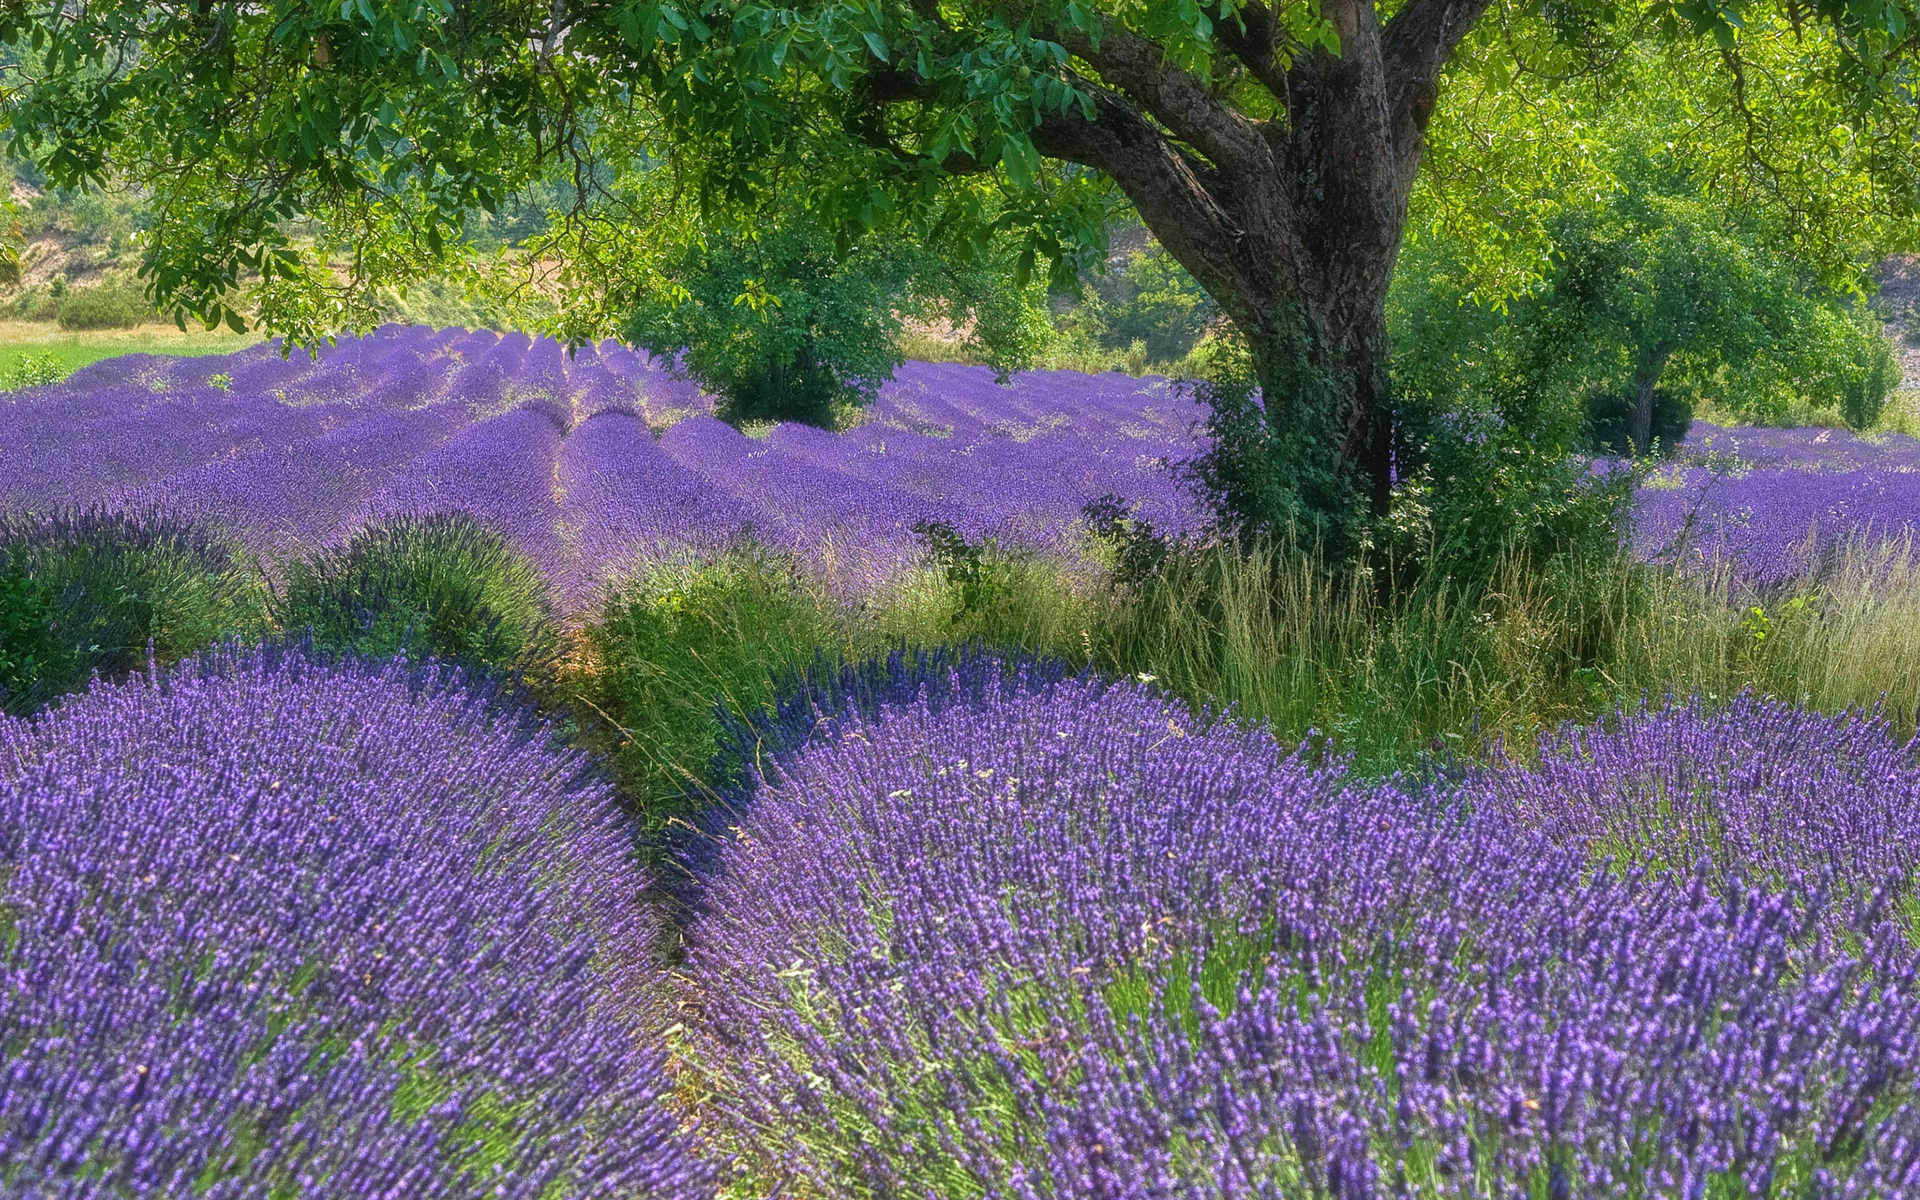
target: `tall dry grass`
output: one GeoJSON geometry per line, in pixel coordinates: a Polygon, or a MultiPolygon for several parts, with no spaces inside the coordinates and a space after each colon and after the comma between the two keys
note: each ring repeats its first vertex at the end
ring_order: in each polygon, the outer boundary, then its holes
{"type": "Polygon", "coordinates": [[[1903,735],[1912,735],[1920,708],[1920,549],[1910,540],[1852,542],[1831,556],[1825,571],[1763,596],[1743,588],[1728,569],[1676,571],[1617,556],[1580,564],[1499,557],[1473,584],[1432,576],[1404,594],[1384,600],[1369,574],[1334,567],[1295,547],[1214,548],[1173,558],[1154,578],[1123,588],[1080,563],[989,553],[968,587],[931,565],[855,594],[782,558],[753,554],[648,568],[614,591],[602,619],[584,632],[587,651],[569,683],[583,729],[594,732],[642,811],[671,812],[717,748],[716,703],[740,710],[770,703],[776,680],[816,657],[858,657],[970,641],[1152,681],[1198,707],[1227,708],[1291,743],[1313,735],[1373,773],[1506,753],[1525,758],[1560,727],[1674,695],[1727,701],[1747,688],[1826,711],[1879,704],[1903,735]]]}
{"type": "Polygon", "coordinates": [[[1291,740],[1319,731],[1375,769],[1403,767],[1434,750],[1479,757],[1498,744],[1522,757],[1557,727],[1672,694],[1727,699],[1748,688],[1824,710],[1881,706],[1898,729],[1911,736],[1920,708],[1920,549],[1911,540],[1850,542],[1831,556],[1825,570],[1763,595],[1742,587],[1729,569],[1679,572],[1619,557],[1582,565],[1501,558],[1481,586],[1433,578],[1393,601],[1382,600],[1364,575],[1330,569],[1311,555],[1287,548],[1219,549],[1181,561],[1105,612],[1095,662],[1107,670],[1148,674],[1194,702],[1224,703],[1291,740]]]}

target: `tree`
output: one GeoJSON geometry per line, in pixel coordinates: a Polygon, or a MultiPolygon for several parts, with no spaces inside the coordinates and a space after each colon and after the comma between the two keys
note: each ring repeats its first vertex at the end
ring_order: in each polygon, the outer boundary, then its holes
{"type": "Polygon", "coordinates": [[[1679,370],[1694,396],[1712,395],[1728,408],[1763,416],[1767,401],[1786,382],[1809,404],[1845,411],[1857,425],[1877,414],[1889,381],[1881,371],[1876,395],[1869,379],[1874,361],[1892,358],[1874,321],[1863,328],[1833,299],[1824,304],[1786,264],[1750,243],[1714,208],[1684,197],[1628,192],[1601,213],[1569,219],[1560,237],[1564,256],[1534,305],[1561,305],[1580,327],[1574,335],[1586,343],[1589,390],[1621,396],[1626,440],[1639,455],[1653,448],[1655,392],[1679,370]]]}
{"type": "Polygon", "coordinates": [[[722,398],[720,413],[729,420],[795,420],[830,428],[836,405],[865,403],[901,362],[889,310],[910,279],[910,267],[880,245],[868,245],[851,254],[835,254],[832,242],[804,224],[778,224],[751,232],[720,229],[680,245],[659,288],[634,310],[627,331],[630,341],[678,363],[682,371],[722,398]]]}
{"type": "Polygon", "coordinates": [[[1713,46],[1640,40],[1624,45],[1608,71],[1541,94],[1471,76],[1455,79],[1450,105],[1431,128],[1431,171],[1415,191],[1415,214],[1392,298],[1398,401],[1412,416],[1489,403],[1550,450],[1574,445],[1584,398],[1592,435],[1644,452],[1652,439],[1655,395],[1673,408],[1670,419],[1701,403],[1765,424],[1804,420],[1823,410],[1858,426],[1871,423],[1894,380],[1890,349],[1861,293],[1884,247],[1901,235],[1886,225],[1893,208],[1874,193],[1901,178],[1869,143],[1830,142],[1827,152],[1761,131],[1771,153],[1765,167],[1749,158],[1749,122],[1765,117],[1812,127],[1826,118],[1805,80],[1824,58],[1815,37],[1749,43],[1740,59],[1748,98],[1713,46]]]}
{"type": "MultiPolygon", "coordinates": [[[[932,236],[963,242],[990,231],[1025,238],[1027,259],[1067,262],[1102,235],[1091,206],[1069,202],[1096,181],[1109,181],[1230,318],[1250,346],[1275,462],[1301,517],[1340,544],[1388,509],[1403,441],[1391,390],[1385,304],[1444,75],[1461,51],[1488,87],[1518,87],[1535,68],[1603,74],[1623,39],[1710,35],[1748,121],[1745,152],[1756,162],[1806,159],[1770,153],[1781,143],[1905,162],[1916,114],[1899,82],[1912,57],[1911,0],[1766,4],[1765,0],[1578,0],[1500,9],[1496,29],[1470,44],[1493,0],[1325,0],[1272,4],[1264,0],[814,0],[797,4],[750,0],[366,0],[340,5],[305,0],[15,0],[0,19],[17,64],[9,106],[15,146],[63,183],[96,179],[116,165],[151,181],[163,201],[146,268],[157,293],[201,313],[226,315],[243,270],[262,274],[265,318],[306,329],[353,315],[331,263],[303,263],[286,231],[293,216],[319,213],[323,244],[353,246],[352,278],[419,269],[466,209],[494,207],[516,179],[567,161],[587,191],[601,134],[643,125],[706,206],[749,202],[756,192],[803,185],[822,221],[856,229],[907,219],[932,236]],[[1798,35],[1820,59],[1781,122],[1752,106],[1767,84],[1744,73],[1744,46],[1798,35]]],[[[1911,197],[1897,181],[1874,202],[1911,209],[1911,197]]]]}

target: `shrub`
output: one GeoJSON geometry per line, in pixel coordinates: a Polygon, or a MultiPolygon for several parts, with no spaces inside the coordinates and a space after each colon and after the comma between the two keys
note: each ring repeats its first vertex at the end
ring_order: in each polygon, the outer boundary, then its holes
{"type": "Polygon", "coordinates": [[[23,570],[14,570],[10,563],[7,571],[0,574],[0,700],[37,694],[40,679],[62,655],[53,635],[55,620],[52,589],[41,581],[27,576],[23,570]]]}
{"type": "Polygon", "coordinates": [[[0,1110],[7,1114],[0,1189],[10,1195],[549,1197],[616,1194],[688,1200],[713,1193],[666,1108],[660,977],[649,964],[654,930],[608,789],[542,731],[439,668],[329,668],[292,654],[215,655],[190,667],[94,692],[30,723],[0,721],[0,992],[7,999],[0,1110]]]}
{"type": "MultiPolygon", "coordinates": [[[[1585,458],[1533,444],[1520,428],[1491,419],[1466,418],[1433,430],[1420,473],[1401,486],[1404,526],[1397,552],[1426,573],[1438,575],[1470,590],[1488,581],[1505,556],[1523,556],[1547,572],[1563,561],[1601,562],[1620,554],[1630,522],[1635,476],[1626,469],[1594,470],[1585,458]],[[1404,511],[1410,500],[1426,511],[1424,521],[1404,511]]],[[[1392,546],[1396,531],[1389,529],[1381,541],[1392,546]]]]}
{"type": "Polygon", "coordinates": [[[1871,428],[1878,422],[1888,399],[1902,382],[1902,368],[1890,342],[1870,312],[1863,311],[1853,315],[1851,334],[1843,339],[1846,356],[1838,362],[1836,386],[1841,416],[1855,430],[1871,428]]]}
{"type": "Polygon", "coordinates": [[[927,564],[939,571],[954,599],[951,621],[955,625],[977,618],[1008,601],[1013,583],[1008,568],[1012,565],[1002,554],[993,538],[971,541],[947,521],[920,519],[911,526],[913,531],[922,544],[927,564]]]}
{"type": "Polygon", "coordinates": [[[73,366],[61,360],[56,354],[23,353],[6,379],[6,388],[13,389],[40,386],[61,382],[75,370],[73,366]]]}
{"type": "Polygon", "coordinates": [[[291,633],[309,633],[315,645],[327,651],[381,658],[403,655],[416,659],[428,657],[502,671],[530,673],[550,661],[558,642],[545,577],[502,533],[463,513],[403,517],[364,528],[345,543],[290,564],[272,606],[275,623],[291,633]]]}
{"type": "Polygon", "coordinates": [[[1524,555],[1545,566],[1558,559],[1605,557],[1617,553],[1623,539],[1632,496],[1629,472],[1594,472],[1553,417],[1536,411],[1525,390],[1495,399],[1427,396],[1407,405],[1405,431],[1410,437],[1399,453],[1391,510],[1351,529],[1324,516],[1353,507],[1337,501],[1344,483],[1288,456],[1293,443],[1271,421],[1243,353],[1219,355],[1211,377],[1194,384],[1197,397],[1208,407],[1206,445],[1184,468],[1191,484],[1215,510],[1217,531],[1243,544],[1296,545],[1331,563],[1356,565],[1372,573],[1383,594],[1402,594],[1421,579],[1434,578],[1471,596],[1509,556],[1524,555]]]}
{"type": "Polygon", "coordinates": [[[57,275],[48,286],[30,285],[22,288],[7,304],[7,309],[15,319],[39,322],[48,322],[57,320],[60,302],[66,293],[65,280],[57,275]]]}
{"type": "MultiPolygon", "coordinates": [[[[1207,409],[1204,450],[1184,467],[1191,484],[1212,508],[1219,529],[1240,540],[1293,540],[1322,547],[1331,558],[1346,560],[1359,555],[1363,540],[1346,516],[1359,510],[1359,498],[1344,479],[1324,467],[1323,459],[1301,454],[1302,439],[1273,423],[1244,345],[1231,342],[1213,355],[1209,376],[1193,384],[1196,397],[1207,409]]],[[[1304,349],[1296,357],[1298,391],[1309,392],[1332,386],[1332,381],[1309,367],[1304,349]]]]}
{"type": "Polygon", "coordinates": [[[730,1097],[722,1119],[756,1186],[770,1192],[1107,1197],[1135,1185],[1162,1195],[1518,1195],[1799,1193],[1897,1194],[1920,1156],[1910,1041],[1920,1030],[1915,950],[1902,931],[1868,908],[1838,912],[1819,887],[1719,887],[1697,877],[1610,869],[1496,814],[1462,813],[1442,794],[1350,783],[1339,768],[1283,752],[1262,732],[1207,721],[1136,686],[1069,680],[993,690],[942,707],[911,701],[835,724],[801,753],[772,757],[737,838],[725,845],[686,969],[698,990],[696,1061],[730,1097]]]}
{"type": "Polygon", "coordinates": [[[591,669],[579,679],[582,724],[609,753],[624,795],[652,828],[695,805],[691,797],[710,785],[710,769],[723,741],[723,712],[740,719],[768,708],[777,694],[775,679],[810,663],[821,648],[835,649],[841,644],[832,609],[786,561],[750,550],[710,558],[657,563],[612,589],[599,620],[585,631],[591,669]]]}
{"type": "Polygon", "coordinates": [[[70,291],[58,304],[57,318],[63,329],[78,330],[130,329],[141,323],[154,310],[138,288],[125,285],[97,285],[70,291]]]}
{"type": "Polygon", "coordinates": [[[187,656],[221,638],[256,628],[260,619],[257,575],[227,543],[180,519],[154,513],[129,514],[90,510],[51,515],[0,517],[0,661],[0,711],[23,714],[84,685],[94,672],[113,679],[146,664],[149,651],[162,664],[187,656]]]}
{"type": "Polygon", "coordinates": [[[755,234],[715,230],[680,247],[665,270],[673,285],[649,297],[631,316],[627,334],[634,343],[678,363],[685,374],[722,399],[718,415],[733,423],[791,420],[831,428],[839,406],[868,402],[899,365],[897,305],[913,272],[907,258],[872,239],[845,251],[835,247],[830,235],[797,218],[755,234]]]}

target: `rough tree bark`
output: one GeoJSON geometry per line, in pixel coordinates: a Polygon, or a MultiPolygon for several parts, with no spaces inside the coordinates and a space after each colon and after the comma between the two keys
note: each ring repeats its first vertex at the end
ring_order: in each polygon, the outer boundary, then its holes
{"type": "Polygon", "coordinates": [[[1385,303],[1443,66],[1490,0],[1409,0],[1382,26],[1372,0],[1324,0],[1322,10],[1340,39],[1337,55],[1318,48],[1285,64],[1283,34],[1272,10],[1255,0],[1219,23],[1218,38],[1246,79],[1273,94],[1280,116],[1260,120],[1227,99],[1224,90],[1169,62],[1155,42],[1123,32],[1060,39],[1093,74],[1077,81],[1095,97],[1093,120],[1076,113],[1050,118],[1033,133],[1041,153],[1105,172],[1126,193],[1148,228],[1228,314],[1249,341],[1272,427],[1295,440],[1294,463],[1325,472],[1356,503],[1381,516],[1390,502],[1395,441],[1385,303]]]}
{"type": "Polygon", "coordinates": [[[1652,427],[1655,396],[1658,382],[1673,351],[1664,345],[1643,350],[1636,365],[1627,417],[1627,430],[1635,454],[1644,456],[1651,450],[1653,437],[1652,427]]]}

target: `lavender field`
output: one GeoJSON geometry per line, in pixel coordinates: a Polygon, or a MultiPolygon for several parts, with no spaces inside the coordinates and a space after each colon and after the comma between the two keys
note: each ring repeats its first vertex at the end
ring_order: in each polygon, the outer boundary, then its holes
{"type": "Polygon", "coordinates": [[[129,356],[84,369],[62,384],[13,394],[0,404],[0,508],[161,506],[229,532],[260,553],[284,553],[339,540],[370,521],[399,514],[462,511],[500,527],[556,581],[567,600],[586,604],[604,575],[644,556],[713,548],[744,538],[835,564],[836,574],[853,587],[916,560],[915,521],[942,521],[969,537],[1061,550],[1087,501],[1117,493],[1155,524],[1175,531],[1196,525],[1200,512],[1164,465],[1189,454],[1198,407],[1165,383],[1118,376],[1028,375],[1003,389],[984,368],[911,364],[883,394],[866,423],[841,436],[790,424],[755,440],[711,417],[712,401],[637,353],[610,342],[569,357],[550,339],[394,326],[323,352],[282,360],[270,345],[218,360],[129,356]]]}
{"type": "MultiPolygon", "coordinates": [[[[371,521],[404,513],[467,512],[506,531],[576,605],[590,603],[604,577],[642,559],[748,540],[829,564],[846,585],[881,579],[920,555],[914,522],[942,521],[968,537],[1072,555],[1072,534],[1087,502],[1113,494],[1168,534],[1197,530],[1205,514],[1177,473],[1200,449],[1201,408],[1182,387],[1157,379],[1030,372],[1001,387],[984,368],[908,363],[858,427],[839,435],[788,423],[752,438],[712,417],[713,401],[644,356],[610,341],[569,355],[554,341],[523,336],[391,326],[321,352],[282,360],[268,344],[221,359],[131,355],[86,368],[61,384],[10,393],[0,405],[0,509],[163,508],[233,535],[257,553],[286,554],[340,540],[371,521]]],[[[1697,423],[1672,464],[1655,470],[1639,496],[1634,537],[1643,556],[1658,562],[1724,561],[1763,589],[1818,569],[1824,552],[1852,537],[1905,538],[1920,515],[1920,441],[1897,435],[1871,441],[1842,429],[1732,429],[1697,423]]]]}
{"type": "Polygon", "coordinates": [[[1826,431],[1698,427],[1643,487],[1620,605],[1595,622],[1509,587],[1475,609],[1382,615],[1371,598],[1221,547],[1102,593],[1082,510],[1109,495],[1171,534],[1202,529],[1204,514],[1173,469],[1197,451],[1197,403],[1166,381],[910,364],[846,433],[783,424],[748,437],[657,364],[612,342],[576,354],[523,336],[393,327],[309,357],[261,347],[221,359],[118,358],[0,400],[0,687],[84,641],[69,694],[0,721],[0,1197],[126,1197],[1181,1200],[1892,1198],[1920,1194],[1920,771],[1905,694],[1875,683],[1818,691],[1813,667],[1854,655],[1902,677],[1920,671],[1920,605],[1822,590],[1835,555],[1860,539],[1907,538],[1920,511],[1920,443],[1826,431]],[[924,564],[928,521],[1023,552],[1089,590],[1043,640],[993,636],[1047,579],[961,556],[938,581],[951,605],[917,626],[884,625],[884,583],[924,564]],[[385,586],[458,601],[483,630],[438,630],[446,655],[328,648],[294,602],[305,588],[372,629],[385,586]],[[1383,769],[1355,757],[1362,717],[1415,747],[1383,769]],[[772,575],[729,574],[721,552],[751,544],[781,552],[772,575]],[[606,589],[636,568],[691,561],[664,589],[606,589]],[[636,792],[636,758],[673,796],[636,792]],[[1694,587],[1709,563],[1732,596],[1694,587]]]}
{"type": "Polygon", "coordinates": [[[1642,554],[1655,561],[1698,564],[1716,560],[1731,566],[1739,577],[1761,588],[1776,588],[1817,573],[1832,551],[1853,539],[1907,541],[1920,523],[1920,441],[1896,434],[1870,440],[1843,429],[1724,428],[1696,422],[1672,464],[1656,470],[1641,492],[1636,513],[1636,543],[1642,554]]]}

